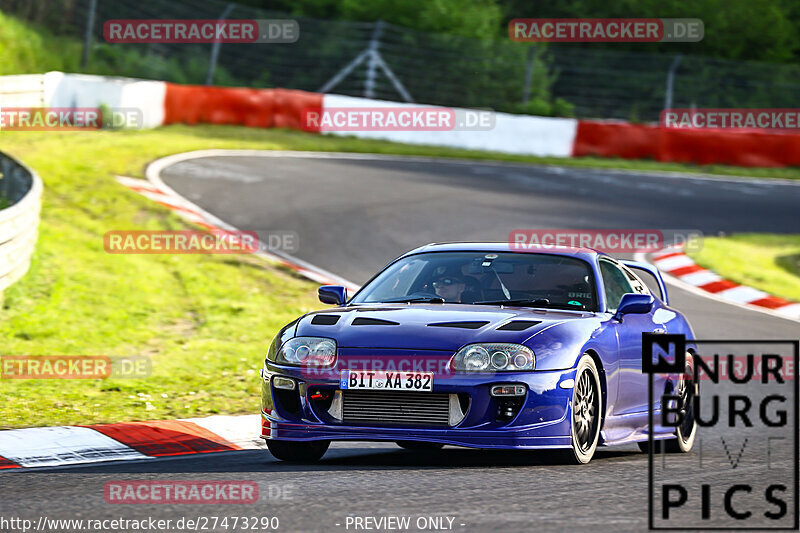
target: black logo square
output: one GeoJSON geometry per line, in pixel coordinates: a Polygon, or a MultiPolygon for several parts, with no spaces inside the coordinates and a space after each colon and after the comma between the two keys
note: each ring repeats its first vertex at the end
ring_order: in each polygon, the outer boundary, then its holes
{"type": "Polygon", "coordinates": [[[686,363],[686,337],[682,334],[661,334],[645,332],[642,335],[642,372],[649,374],[660,373],[667,374],[684,372],[686,363]],[[654,355],[658,357],[654,363],[654,355]]]}

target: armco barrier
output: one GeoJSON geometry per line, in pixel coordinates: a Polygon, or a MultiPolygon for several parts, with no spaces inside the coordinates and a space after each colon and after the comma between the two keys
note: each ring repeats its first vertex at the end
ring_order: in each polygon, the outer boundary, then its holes
{"type": "Polygon", "coordinates": [[[0,101],[3,107],[40,107],[46,105],[47,100],[46,91],[46,75],[40,74],[29,74],[27,75],[17,75],[0,77],[0,101]]]}
{"type": "Polygon", "coordinates": [[[35,172],[0,151],[0,197],[9,202],[11,206],[0,210],[0,293],[10,285],[20,279],[28,270],[37,239],[39,217],[43,187],[41,180],[35,172]]]}
{"type": "Polygon", "coordinates": [[[576,157],[585,156],[618,157],[629,159],[651,159],[663,162],[692,163],[701,165],[716,164],[749,167],[780,167],[800,165],[800,134],[773,133],[750,130],[694,129],[665,128],[653,125],[639,125],[616,121],[581,121],[578,125],[572,156],[576,157]]]}
{"type": "Polygon", "coordinates": [[[301,129],[303,112],[308,110],[320,113],[322,109],[322,95],[298,90],[232,88],[182,85],[167,83],[164,101],[164,124],[180,123],[193,124],[203,123],[237,125],[266,128],[277,127],[282,128],[301,129]]]}

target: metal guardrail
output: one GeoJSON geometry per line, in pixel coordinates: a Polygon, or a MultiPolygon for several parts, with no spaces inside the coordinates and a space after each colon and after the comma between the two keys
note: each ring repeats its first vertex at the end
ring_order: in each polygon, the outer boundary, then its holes
{"type": "Polygon", "coordinates": [[[43,187],[42,181],[34,171],[0,151],[0,200],[11,205],[0,210],[0,293],[13,283],[19,280],[29,269],[32,255],[36,245],[43,187]]]}

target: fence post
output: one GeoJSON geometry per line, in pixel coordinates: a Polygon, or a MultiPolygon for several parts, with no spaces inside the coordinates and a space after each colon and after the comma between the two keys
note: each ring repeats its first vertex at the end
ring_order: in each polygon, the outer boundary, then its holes
{"type": "MultiPolygon", "coordinates": [[[[205,85],[212,85],[220,48],[222,43],[217,39],[212,45],[208,70],[205,81],[205,85]]],[[[229,3],[218,19],[217,22],[224,20],[228,16],[235,6],[233,3],[229,3]]]]}
{"type": "Polygon", "coordinates": [[[367,98],[373,98],[374,94],[376,74],[376,69],[378,68],[379,58],[378,52],[379,40],[382,34],[384,25],[383,20],[378,20],[375,25],[368,47],[368,57],[367,70],[364,88],[364,96],[367,98]]]}
{"type": "Polygon", "coordinates": [[[81,68],[86,70],[88,63],[93,31],[97,4],[97,0],[90,0],[90,4],[87,18],[87,22],[85,30],[83,50],[81,62],[81,68]]]}
{"type": "Polygon", "coordinates": [[[668,72],[666,84],[666,92],[664,109],[667,110],[672,108],[673,100],[673,92],[675,73],[683,57],[681,54],[677,54],[673,60],[668,72]]]}

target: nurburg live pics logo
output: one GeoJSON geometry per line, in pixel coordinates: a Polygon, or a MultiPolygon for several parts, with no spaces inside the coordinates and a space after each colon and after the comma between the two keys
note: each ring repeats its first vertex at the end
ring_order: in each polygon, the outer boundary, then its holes
{"type": "Polygon", "coordinates": [[[642,333],[642,372],[647,375],[649,440],[648,520],[650,530],[797,530],[800,525],[798,486],[800,479],[800,448],[798,444],[798,379],[785,379],[790,362],[796,370],[800,356],[800,340],[694,340],[678,334],[642,333]],[[654,440],[654,434],[688,427],[683,421],[696,420],[694,446],[688,454],[668,454],[671,448],[654,440]],[[748,370],[744,375],[725,375],[721,365],[736,359],[746,358],[748,370]],[[670,388],[671,380],[677,381],[686,379],[685,387],[670,388]],[[708,376],[701,382],[696,378],[702,372],[708,376]],[[691,411],[682,409],[682,405],[692,405],[691,411]],[[681,390],[694,391],[682,396],[681,390]],[[661,404],[660,415],[655,412],[661,404]]]}

